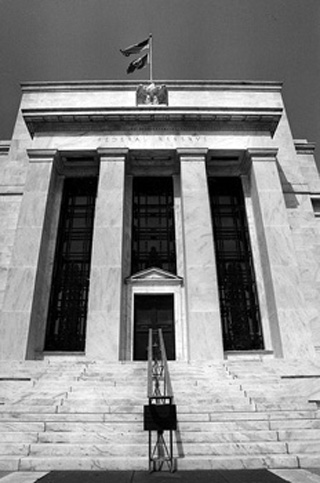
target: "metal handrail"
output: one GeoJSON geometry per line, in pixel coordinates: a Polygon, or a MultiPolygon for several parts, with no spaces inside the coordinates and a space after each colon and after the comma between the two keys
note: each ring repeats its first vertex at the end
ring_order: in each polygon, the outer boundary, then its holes
{"type": "Polygon", "coordinates": [[[149,329],[148,344],[148,398],[152,398],[153,388],[153,379],[152,375],[153,357],[152,338],[152,329],[149,329]]]}
{"type": "Polygon", "coordinates": [[[168,365],[165,346],[161,329],[158,330],[158,333],[149,328],[148,353],[148,399],[173,399],[173,394],[168,365]],[[158,344],[156,338],[156,337],[158,337],[158,344]]]}
{"type": "Polygon", "coordinates": [[[164,396],[172,398],[173,394],[170,376],[167,359],[166,351],[162,332],[162,329],[159,329],[159,335],[160,347],[164,369],[164,396]]]}
{"type": "Polygon", "coordinates": [[[160,471],[166,462],[171,472],[175,470],[173,454],[173,430],[176,430],[176,407],[173,403],[173,394],[169,372],[165,346],[162,331],[163,330],[153,331],[149,328],[148,349],[148,393],[149,405],[145,407],[145,429],[149,431],[149,471],[160,471]],[[154,443],[152,434],[156,431],[157,433],[156,441],[154,443]],[[169,434],[166,438],[164,433],[168,430],[169,434]],[[170,408],[169,414],[166,412],[170,408]],[[165,413],[160,410],[165,409],[165,413]]]}

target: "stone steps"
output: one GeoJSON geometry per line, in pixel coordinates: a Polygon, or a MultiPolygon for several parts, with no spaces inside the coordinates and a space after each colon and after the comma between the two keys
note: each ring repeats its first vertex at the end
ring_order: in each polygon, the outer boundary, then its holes
{"type": "MultiPolygon", "coordinates": [[[[33,414],[23,414],[21,419],[16,417],[16,414],[8,414],[5,420],[0,421],[0,432],[16,431],[20,432],[27,431],[35,432],[52,431],[98,431],[104,429],[109,432],[115,423],[117,423],[117,428],[123,430],[126,424],[131,425],[135,423],[142,425],[143,417],[141,411],[137,413],[126,414],[122,413],[94,414],[47,414],[43,415],[33,414]]],[[[317,430],[320,426],[320,419],[311,418],[297,419],[291,414],[292,419],[270,419],[267,414],[264,419],[257,419],[258,413],[234,413],[231,415],[221,413],[221,418],[216,414],[212,415],[205,413],[201,414],[180,413],[178,407],[178,422],[180,430],[198,432],[249,431],[288,431],[305,429],[306,430],[317,430]]]]}
{"type": "MultiPolygon", "coordinates": [[[[88,442],[76,443],[44,443],[40,442],[36,443],[0,443],[0,455],[14,455],[36,457],[43,457],[68,456],[72,457],[89,456],[127,456],[134,455],[138,457],[148,456],[148,448],[147,444],[142,444],[142,439],[134,443],[124,441],[108,443],[92,443],[88,442]]],[[[230,442],[226,443],[216,442],[212,443],[197,441],[196,443],[183,441],[182,445],[184,455],[200,456],[209,455],[213,456],[251,455],[275,454],[302,453],[307,449],[309,453],[318,453],[320,442],[314,445],[304,442],[293,442],[288,444],[284,442],[265,441],[253,442],[230,442]]],[[[179,457],[179,450],[174,448],[175,457],[179,457]]],[[[144,442],[147,443],[147,437],[144,442]]]]}
{"type": "MultiPolygon", "coordinates": [[[[6,394],[0,406],[0,431],[3,436],[0,445],[0,470],[36,470],[40,471],[80,469],[135,469],[146,470],[148,466],[148,433],[143,431],[143,405],[147,404],[146,389],[146,363],[113,364],[85,362],[53,363],[49,361],[41,361],[34,364],[16,364],[18,376],[30,377],[30,381],[0,381],[0,389],[6,386],[6,394]]],[[[320,415],[316,404],[310,404],[303,391],[291,398],[292,387],[308,389],[310,384],[294,385],[291,379],[281,379],[286,364],[240,363],[169,363],[178,417],[178,429],[174,434],[174,452],[179,469],[286,468],[320,464],[320,415]]],[[[0,373],[6,373],[0,361],[0,373]]],[[[290,364],[290,371],[294,371],[294,364],[290,364]]]]}
{"type": "Polygon", "coordinates": [[[9,432],[5,432],[1,431],[1,442],[4,443],[35,443],[39,440],[39,436],[38,432],[14,431],[9,432]]]}
{"type": "MultiPolygon", "coordinates": [[[[112,457],[51,457],[50,459],[38,457],[30,457],[18,459],[13,458],[11,471],[14,471],[13,465],[15,464],[17,469],[24,471],[80,470],[84,471],[93,470],[126,470],[129,468],[136,471],[145,471],[149,468],[145,457],[127,457],[125,460],[121,457],[112,457]]],[[[264,455],[262,456],[226,456],[213,458],[205,456],[199,456],[184,458],[179,458],[176,462],[176,468],[179,470],[195,470],[200,469],[207,470],[211,469],[216,470],[224,470],[270,468],[297,468],[299,463],[297,457],[289,455],[264,455]]],[[[1,457],[0,459],[0,469],[1,467],[1,457]]]]}
{"type": "Polygon", "coordinates": [[[291,453],[297,453],[302,454],[309,453],[315,453],[319,455],[320,451],[320,435],[318,435],[318,440],[306,441],[290,441],[286,444],[288,444],[288,452],[291,453]]]}
{"type": "Polygon", "coordinates": [[[284,420],[270,421],[270,429],[275,430],[287,430],[310,429],[319,430],[320,428],[320,419],[293,419],[289,420],[284,420]]]}
{"type": "MultiPolygon", "coordinates": [[[[51,457],[30,457],[17,459],[11,462],[11,466],[16,465],[16,470],[25,471],[44,471],[71,470],[94,471],[109,470],[118,471],[130,469],[132,471],[144,471],[148,470],[148,462],[145,455],[143,457],[133,456],[115,456],[107,457],[99,456],[91,457],[80,456],[74,457],[67,456],[51,457]]],[[[0,459],[0,469],[1,467],[1,457],[0,459]]]]}
{"type": "Polygon", "coordinates": [[[29,454],[30,446],[30,444],[26,443],[17,443],[15,442],[11,443],[5,442],[7,443],[0,443],[0,455],[5,455],[12,456],[23,455],[25,456],[29,454]]]}
{"type": "Polygon", "coordinates": [[[280,430],[277,432],[279,441],[301,441],[305,440],[314,441],[317,445],[320,440],[320,433],[318,429],[302,429],[300,430],[280,430]]]}
{"type": "MultiPolygon", "coordinates": [[[[58,395],[56,394],[51,397],[38,397],[34,394],[35,395],[28,395],[27,402],[29,406],[44,406],[61,405],[65,399],[67,394],[66,392],[58,395]]],[[[23,397],[12,396],[12,398],[5,398],[2,404],[5,404],[9,406],[18,405],[24,405],[26,400],[26,395],[23,395],[23,397]]]]}
{"type": "Polygon", "coordinates": [[[70,432],[83,433],[92,432],[100,434],[113,434],[127,432],[125,433],[139,431],[143,429],[143,424],[142,417],[137,421],[133,420],[124,422],[123,420],[118,421],[106,422],[96,423],[98,422],[46,422],[44,431],[49,432],[59,432],[72,433],[70,432]]]}
{"type": "Polygon", "coordinates": [[[18,434],[28,434],[28,432],[35,433],[41,432],[45,430],[45,423],[43,422],[33,422],[35,421],[30,422],[22,421],[24,422],[17,421],[13,420],[15,421],[8,422],[8,421],[4,422],[0,422],[0,433],[1,435],[6,432],[15,432],[18,434]]]}
{"type": "MultiPolygon", "coordinates": [[[[120,433],[116,432],[101,432],[97,433],[93,431],[79,432],[74,431],[70,432],[47,431],[44,433],[39,434],[37,442],[42,443],[78,443],[82,442],[98,444],[103,442],[114,443],[132,442],[140,444],[147,444],[148,440],[148,433],[143,431],[140,426],[135,432],[128,431],[124,431],[120,433]]],[[[219,433],[185,431],[180,428],[173,436],[173,441],[181,443],[227,443],[262,442],[278,441],[278,432],[264,431],[223,432],[219,433]]],[[[12,433],[3,433],[5,439],[7,434],[8,441],[10,440],[12,433]]],[[[29,442],[27,441],[21,440],[21,442],[29,442]]],[[[37,441],[28,441],[32,443],[37,441]]]]}
{"type": "Polygon", "coordinates": [[[52,404],[51,406],[47,405],[37,405],[15,404],[6,404],[4,405],[0,405],[0,413],[10,413],[17,412],[21,414],[26,413],[56,413],[58,410],[59,405],[52,404]]]}
{"type": "Polygon", "coordinates": [[[84,443],[97,446],[98,444],[105,443],[110,445],[134,443],[146,447],[148,444],[148,433],[143,431],[141,426],[134,431],[126,431],[120,432],[120,430],[115,431],[103,432],[98,433],[89,431],[85,432],[46,432],[39,435],[37,443],[54,444],[52,443],[74,444],[84,443]]]}
{"type": "MultiPolygon", "coordinates": [[[[294,411],[303,410],[308,410],[308,409],[312,404],[308,403],[308,402],[303,403],[287,400],[289,401],[278,401],[280,402],[275,401],[275,402],[268,400],[261,402],[255,403],[254,397],[253,399],[252,397],[252,401],[255,405],[257,411],[267,411],[296,410],[294,411]]],[[[313,408],[316,409],[316,403],[313,408]]]]}
{"type": "MultiPolygon", "coordinates": [[[[84,442],[75,444],[65,443],[40,443],[34,444],[0,444],[0,454],[18,454],[31,456],[69,456],[73,457],[80,456],[125,456],[134,454],[139,457],[148,456],[148,444],[117,442],[110,444],[103,443],[93,444],[84,442]],[[16,452],[12,453],[13,449],[16,452]]],[[[218,456],[226,455],[279,454],[286,454],[287,450],[286,443],[282,442],[243,442],[231,443],[183,442],[183,451],[185,456],[190,455],[220,455],[218,456]]],[[[299,448],[302,443],[291,443],[299,448]]],[[[175,455],[178,456],[178,450],[174,448],[175,455]]]]}
{"type": "Polygon", "coordinates": [[[14,412],[0,413],[0,425],[3,422],[8,422],[12,424],[16,422],[38,422],[42,423],[46,421],[57,421],[62,422],[66,421],[87,422],[107,422],[140,421],[144,420],[141,408],[135,407],[136,412],[124,413],[120,411],[108,410],[111,408],[105,408],[109,412],[99,413],[36,413],[38,412],[28,413],[14,412]]]}
{"type": "MultiPolygon", "coordinates": [[[[27,455],[31,457],[41,457],[68,456],[72,457],[93,456],[99,457],[100,456],[120,456],[125,457],[133,455],[140,457],[148,457],[148,448],[147,443],[143,445],[139,443],[135,444],[126,443],[122,443],[102,444],[104,443],[95,444],[87,443],[89,444],[83,443],[72,444],[66,443],[58,444],[52,443],[44,443],[30,444],[29,446],[27,455]]],[[[0,455],[1,453],[1,446],[0,448],[0,455]]]]}
{"type": "Polygon", "coordinates": [[[298,468],[299,464],[298,457],[290,455],[273,454],[271,455],[237,455],[229,456],[225,455],[212,458],[205,456],[198,455],[180,459],[178,460],[177,465],[180,470],[196,470],[200,469],[205,470],[230,470],[253,469],[270,468],[268,469],[277,468],[298,468]]]}

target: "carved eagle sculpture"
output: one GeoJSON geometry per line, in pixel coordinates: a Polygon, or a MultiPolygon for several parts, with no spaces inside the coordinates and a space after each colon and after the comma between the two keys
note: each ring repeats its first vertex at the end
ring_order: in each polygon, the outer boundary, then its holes
{"type": "Polygon", "coordinates": [[[153,105],[164,104],[168,105],[168,93],[166,85],[156,86],[153,82],[151,84],[147,86],[140,84],[137,90],[137,105],[142,104],[149,104],[153,105]]]}

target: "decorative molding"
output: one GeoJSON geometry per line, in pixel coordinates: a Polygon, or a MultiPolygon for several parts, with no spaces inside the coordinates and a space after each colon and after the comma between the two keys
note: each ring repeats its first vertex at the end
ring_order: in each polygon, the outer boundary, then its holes
{"type": "Polygon", "coordinates": [[[126,160],[128,156],[129,150],[128,148],[98,148],[97,151],[98,154],[101,162],[106,161],[124,161],[126,160]]]}
{"type": "Polygon", "coordinates": [[[56,157],[55,166],[59,174],[66,176],[97,176],[99,169],[99,156],[97,155],[97,151],[93,150],[66,150],[64,151],[59,151],[59,155],[56,157]]]}
{"type": "Polygon", "coordinates": [[[7,155],[9,152],[10,147],[11,143],[10,141],[0,141],[0,156],[3,155],[7,155]]]}
{"type": "Polygon", "coordinates": [[[247,156],[248,157],[253,161],[275,161],[278,153],[278,148],[248,148],[246,152],[247,156]]]}
{"type": "Polygon", "coordinates": [[[57,158],[58,154],[58,150],[54,149],[27,149],[27,153],[29,158],[29,162],[32,163],[45,163],[52,162],[57,158]]]}
{"type": "Polygon", "coordinates": [[[168,105],[168,90],[165,84],[156,86],[154,83],[147,85],[148,86],[140,84],[136,92],[136,104],[139,105],[162,105],[160,104],[168,105]]]}
{"type": "Polygon", "coordinates": [[[133,174],[137,176],[141,175],[158,176],[170,176],[179,173],[180,168],[180,164],[175,150],[144,150],[141,149],[137,150],[130,150],[127,166],[127,173],[133,174]]]}
{"type": "Polygon", "coordinates": [[[238,170],[237,175],[243,175],[247,174],[250,170],[251,166],[253,162],[275,162],[278,152],[278,148],[266,148],[249,148],[245,151],[243,156],[239,159],[238,170]]]}
{"type": "Polygon", "coordinates": [[[246,151],[242,150],[218,150],[214,151],[209,151],[208,159],[207,164],[207,171],[209,176],[239,176],[246,175],[250,168],[252,161],[250,157],[246,153],[246,151]]]}
{"type": "Polygon", "coordinates": [[[1,197],[8,196],[8,197],[13,196],[22,196],[24,193],[24,186],[21,186],[19,190],[17,186],[9,186],[4,185],[0,186],[0,195],[1,197]]]}
{"type": "Polygon", "coordinates": [[[314,155],[314,154],[316,147],[316,143],[305,141],[294,140],[294,144],[296,151],[297,154],[300,155],[305,154],[309,154],[314,155]]]}
{"type": "Polygon", "coordinates": [[[171,273],[156,267],[152,267],[145,270],[139,272],[125,279],[125,283],[131,285],[154,285],[155,283],[158,285],[182,285],[184,280],[180,277],[171,273]]]}
{"type": "Polygon", "coordinates": [[[94,176],[98,174],[99,164],[99,158],[96,151],[92,150],[69,150],[71,151],[66,150],[60,151],[53,149],[27,149],[27,155],[28,153],[30,163],[45,163],[54,162],[54,166],[59,174],[67,176],[94,176]]]}
{"type": "Polygon", "coordinates": [[[31,136],[39,132],[53,132],[80,131],[99,132],[103,131],[116,132],[142,132],[195,131],[206,131],[213,132],[217,131],[232,132],[268,132],[272,137],[282,116],[282,108],[223,108],[201,107],[169,107],[162,105],[150,106],[150,105],[134,107],[120,108],[115,107],[109,108],[44,108],[22,109],[22,114],[31,136]]]}
{"type": "MultiPolygon", "coordinates": [[[[37,81],[35,82],[25,82],[21,83],[21,88],[24,93],[37,92],[60,91],[64,92],[75,91],[116,91],[128,90],[135,91],[140,83],[133,81],[57,81],[37,81]]],[[[249,80],[245,81],[227,80],[206,81],[192,80],[188,81],[174,80],[158,80],[158,84],[164,84],[172,90],[230,90],[239,91],[237,90],[268,92],[280,92],[284,83],[276,81],[257,81],[249,80]]],[[[145,82],[146,86],[149,83],[145,82]]]]}
{"type": "Polygon", "coordinates": [[[206,148],[177,148],[176,151],[181,161],[197,161],[201,160],[206,161],[208,154],[208,149],[206,148]]]}

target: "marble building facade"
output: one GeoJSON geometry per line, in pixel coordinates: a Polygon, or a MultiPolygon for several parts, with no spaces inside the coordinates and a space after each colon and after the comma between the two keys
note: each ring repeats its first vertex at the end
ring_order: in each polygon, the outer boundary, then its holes
{"type": "MultiPolygon", "coordinates": [[[[281,94],[281,84],[273,82],[168,82],[166,86],[168,98],[164,105],[137,99],[137,82],[117,82],[25,83],[22,87],[22,98],[11,142],[0,144],[0,359],[42,359],[45,354],[62,354],[111,361],[129,361],[139,359],[140,341],[155,311],[158,325],[167,327],[172,360],[220,360],[254,353],[277,358],[313,358],[320,348],[320,179],[314,158],[314,144],[293,139],[281,94]],[[87,251],[85,283],[69,273],[58,290],[55,278],[66,266],[57,264],[59,246],[67,243],[61,234],[62,219],[72,197],[67,198],[67,191],[81,197],[81,186],[92,203],[84,215],[80,207],[76,215],[92,222],[81,242],[87,251]],[[221,188],[237,190],[244,207],[241,241],[245,262],[224,261],[226,269],[223,275],[220,269],[219,244],[236,243],[227,228],[223,239],[217,235],[222,219],[214,215],[216,199],[221,204],[227,195],[221,188]],[[166,221],[166,227],[154,231],[141,228],[148,216],[166,221]],[[68,346],[51,342],[62,328],[76,343],[68,346]],[[157,214],[145,215],[157,191],[167,199],[157,202],[157,214]],[[224,282],[233,269],[233,289],[225,289],[224,282]],[[75,323],[73,315],[81,302],[83,310],[75,323]],[[249,279],[242,277],[240,264],[245,263],[249,279]],[[59,299],[59,315],[51,305],[59,299]],[[243,344],[244,337],[260,341],[243,344]],[[77,284],[82,286],[77,292],[68,293],[77,284]],[[153,248],[162,259],[150,256],[153,248]],[[245,306],[246,316],[239,312],[239,306],[245,306]],[[236,285],[247,285],[238,293],[236,285]],[[242,342],[234,342],[239,331],[242,342]],[[83,339],[82,345],[77,345],[77,337],[83,339]]],[[[73,262],[73,269],[79,270],[78,262],[73,262]]],[[[78,245],[74,240],[73,257],[78,245]]]]}

